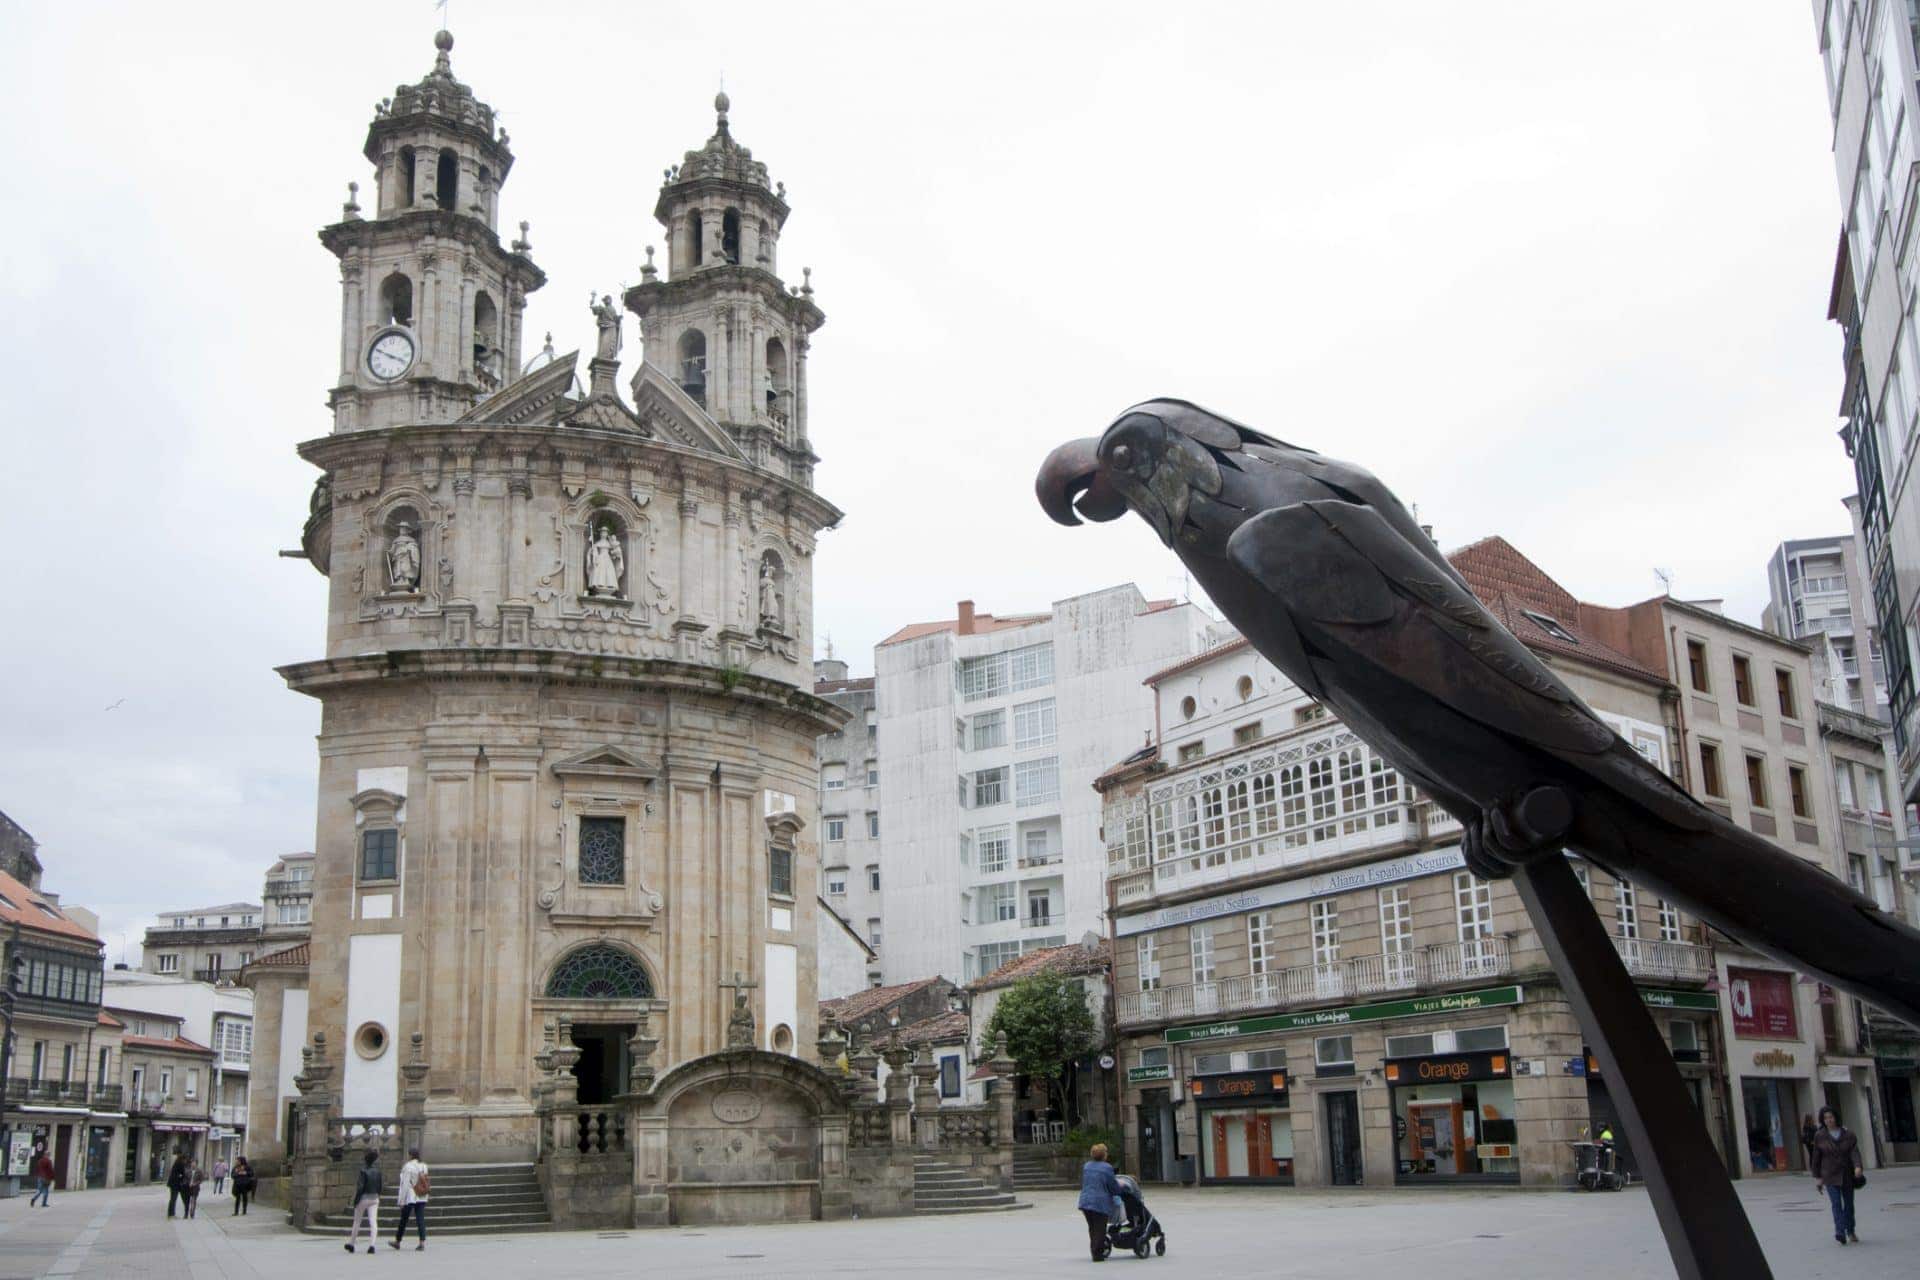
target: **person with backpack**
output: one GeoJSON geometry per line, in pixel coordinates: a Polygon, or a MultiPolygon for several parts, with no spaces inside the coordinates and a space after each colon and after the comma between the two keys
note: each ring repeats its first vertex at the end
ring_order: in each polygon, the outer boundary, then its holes
{"type": "Polygon", "coordinates": [[[423,1251],[426,1243],[425,1213],[431,1189],[429,1166],[422,1160],[419,1148],[411,1148],[398,1176],[397,1198],[400,1216],[395,1238],[391,1243],[394,1249],[400,1249],[409,1217],[413,1218],[417,1231],[416,1251],[423,1251]]]}
{"type": "Polygon", "coordinates": [[[1855,1226],[1855,1190],[1865,1182],[1861,1155],[1856,1135],[1842,1125],[1835,1108],[1823,1107],[1819,1113],[1819,1126],[1814,1137],[1811,1165],[1812,1176],[1828,1197],[1833,1218],[1835,1240],[1841,1245],[1858,1242],[1855,1226]]]}
{"type": "Polygon", "coordinates": [[[243,1215],[247,1213],[257,1182],[249,1160],[242,1156],[237,1158],[231,1171],[234,1204],[233,1215],[243,1215]]]}
{"type": "Polygon", "coordinates": [[[352,1212],[352,1225],[349,1239],[344,1248],[350,1253],[355,1251],[363,1218],[367,1227],[367,1254],[376,1253],[375,1242],[378,1236],[377,1211],[383,1188],[382,1174],[378,1166],[379,1152],[371,1149],[365,1153],[363,1166],[357,1173],[352,1212]]]}

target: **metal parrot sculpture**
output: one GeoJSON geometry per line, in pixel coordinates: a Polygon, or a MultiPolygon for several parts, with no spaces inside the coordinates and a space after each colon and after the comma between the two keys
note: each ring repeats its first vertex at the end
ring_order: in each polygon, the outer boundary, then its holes
{"type": "Polygon", "coordinates": [[[1710,811],[1637,754],[1486,610],[1396,497],[1366,470],[1281,441],[1183,401],[1162,398],[1126,410],[1100,437],[1063,444],[1048,457],[1035,483],[1040,505],[1059,524],[1115,520],[1131,509],[1147,521],[1254,647],[1463,823],[1462,854],[1482,877],[1514,875],[1547,950],[1605,1066],[1640,1097],[1622,1108],[1637,1151],[1654,1154],[1648,1177],[1681,1275],[1767,1274],[1710,1144],[1683,1151],[1659,1128],[1676,1122],[1708,1141],[1683,1098],[1677,1073],[1604,931],[1561,854],[1567,848],[1679,905],[1718,930],[1920,1026],[1920,933],[1818,869],[1710,811]],[[1720,1192],[1690,1189],[1704,1175],[1720,1192]]]}

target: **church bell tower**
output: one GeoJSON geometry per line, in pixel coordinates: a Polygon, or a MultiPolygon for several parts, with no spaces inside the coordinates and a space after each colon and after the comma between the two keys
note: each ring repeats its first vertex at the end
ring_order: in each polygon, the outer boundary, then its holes
{"type": "Polygon", "coordinates": [[[401,86],[377,107],[362,150],[376,170],[371,215],[360,205],[358,184],[353,184],[340,221],[322,230],[319,237],[341,262],[342,323],[339,380],[330,396],[337,432],[453,419],[503,386],[519,366],[525,297],[546,281],[529,256],[525,232],[504,249],[496,232],[499,192],[514,162],[505,130],[496,128],[493,110],[451,74],[451,33],[437,33],[435,66],[419,83],[401,86]]]}

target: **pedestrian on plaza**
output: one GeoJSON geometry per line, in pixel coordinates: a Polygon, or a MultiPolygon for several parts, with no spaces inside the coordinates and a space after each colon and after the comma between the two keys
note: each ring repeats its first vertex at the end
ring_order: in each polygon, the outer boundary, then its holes
{"type": "Polygon", "coordinates": [[[215,1195],[223,1193],[225,1181],[229,1172],[229,1167],[223,1157],[216,1160],[212,1170],[212,1177],[214,1185],[215,1195]]]}
{"type": "Polygon", "coordinates": [[[231,1171],[234,1203],[233,1215],[246,1215],[257,1181],[247,1157],[241,1156],[236,1159],[231,1171]]]}
{"type": "Polygon", "coordinates": [[[1812,1114],[1803,1114],[1803,1120],[1800,1133],[1800,1138],[1807,1167],[1812,1169],[1814,1143],[1818,1131],[1818,1127],[1812,1114]]]}
{"type": "Polygon", "coordinates": [[[206,1169],[193,1159],[189,1159],[186,1167],[185,1184],[182,1193],[185,1217],[190,1219],[196,1217],[197,1203],[206,1175],[206,1169]]]}
{"type": "Polygon", "coordinates": [[[1820,1125],[1814,1137],[1810,1167],[1816,1183],[1825,1189],[1831,1207],[1836,1242],[1843,1246],[1850,1242],[1859,1243],[1855,1227],[1855,1190],[1866,1182],[1856,1135],[1842,1125],[1835,1108],[1823,1107],[1819,1114],[1820,1125]]]}
{"type": "Polygon", "coordinates": [[[1088,1151],[1088,1160],[1083,1164],[1082,1183],[1078,1204],[1088,1228],[1091,1259],[1096,1262],[1104,1262],[1110,1252],[1107,1231],[1120,1191],[1114,1166],[1107,1161],[1108,1150],[1105,1144],[1094,1144],[1088,1151]]]}
{"type": "Polygon", "coordinates": [[[44,1145],[36,1147],[36,1152],[31,1168],[32,1174],[36,1180],[36,1191],[30,1202],[30,1208],[36,1202],[45,1207],[50,1207],[50,1191],[56,1176],[55,1168],[51,1157],[44,1145]]]}
{"type": "Polygon", "coordinates": [[[170,1219],[174,1217],[176,1206],[185,1194],[187,1175],[187,1159],[183,1153],[176,1155],[168,1173],[166,1182],[169,1192],[167,1215],[170,1219]]]}
{"type": "Polygon", "coordinates": [[[354,1252],[359,1236],[362,1219],[367,1225],[367,1254],[376,1253],[375,1242],[378,1236],[377,1221],[377,1210],[383,1187],[381,1171],[378,1166],[379,1152],[371,1149],[365,1153],[363,1166],[357,1173],[352,1212],[352,1223],[349,1240],[343,1247],[350,1253],[354,1252]]]}
{"type": "Polygon", "coordinates": [[[416,1251],[423,1251],[426,1243],[425,1213],[430,1193],[430,1171],[418,1148],[411,1148],[398,1176],[397,1199],[399,1210],[399,1221],[392,1247],[397,1250],[401,1248],[409,1216],[413,1218],[417,1231],[416,1251]]]}

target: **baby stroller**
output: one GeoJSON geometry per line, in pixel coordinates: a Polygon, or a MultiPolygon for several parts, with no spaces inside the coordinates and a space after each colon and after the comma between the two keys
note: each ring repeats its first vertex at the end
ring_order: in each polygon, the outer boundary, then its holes
{"type": "Polygon", "coordinates": [[[1165,1256],[1167,1245],[1165,1235],[1159,1222],[1146,1205],[1137,1180],[1129,1175],[1120,1175],[1117,1179],[1120,1189],[1119,1206],[1109,1226],[1108,1236],[1110,1249],[1131,1249],[1138,1258],[1146,1258],[1150,1251],[1160,1256],[1165,1256]]]}

